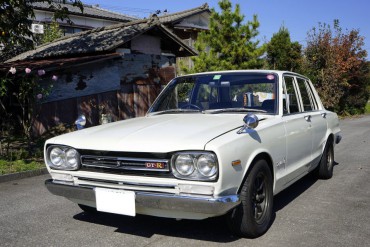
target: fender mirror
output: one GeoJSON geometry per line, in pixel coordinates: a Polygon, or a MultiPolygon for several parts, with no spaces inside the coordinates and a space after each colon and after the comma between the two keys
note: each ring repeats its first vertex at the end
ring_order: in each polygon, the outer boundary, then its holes
{"type": "Polygon", "coordinates": [[[83,128],[86,124],[86,119],[85,115],[81,114],[83,115],[78,116],[78,117],[75,122],[75,124],[78,130],[83,129],[83,128]]]}
{"type": "Polygon", "coordinates": [[[236,133],[240,134],[246,129],[254,129],[258,126],[259,122],[258,118],[255,114],[249,113],[243,118],[244,124],[244,126],[236,133]]]}

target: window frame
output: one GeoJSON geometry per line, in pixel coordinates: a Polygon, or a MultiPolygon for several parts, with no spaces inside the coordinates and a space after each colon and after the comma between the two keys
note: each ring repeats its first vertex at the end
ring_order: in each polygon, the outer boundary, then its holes
{"type": "Polygon", "coordinates": [[[285,95],[285,98],[288,99],[289,99],[288,94],[287,96],[286,82],[285,78],[288,77],[292,78],[293,79],[292,82],[298,106],[298,112],[291,113],[290,110],[290,106],[289,108],[290,102],[287,101],[289,100],[285,100],[286,108],[288,111],[288,113],[284,113],[284,110],[283,113],[284,116],[289,115],[299,114],[303,112],[302,109],[300,96],[300,92],[298,86],[297,87],[296,76],[294,75],[284,74],[282,75],[283,81],[283,93],[281,94],[285,95]]]}

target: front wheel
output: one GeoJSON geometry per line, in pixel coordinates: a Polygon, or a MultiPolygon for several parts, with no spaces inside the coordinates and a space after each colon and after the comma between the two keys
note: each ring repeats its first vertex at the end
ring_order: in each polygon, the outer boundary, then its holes
{"type": "Polygon", "coordinates": [[[254,164],[242,186],[240,195],[241,203],[228,214],[228,224],[231,230],[236,234],[243,237],[254,238],[261,236],[267,231],[271,223],[273,207],[273,184],[272,175],[267,163],[265,160],[258,160],[254,164]]]}

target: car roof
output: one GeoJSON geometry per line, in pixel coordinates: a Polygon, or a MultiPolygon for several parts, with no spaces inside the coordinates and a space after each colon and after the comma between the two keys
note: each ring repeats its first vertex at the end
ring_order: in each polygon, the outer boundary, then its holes
{"type": "Polygon", "coordinates": [[[309,80],[306,76],[299,74],[295,72],[290,71],[278,70],[260,70],[255,69],[251,70],[228,70],[212,71],[196,73],[184,75],[179,76],[179,77],[184,76],[206,75],[218,74],[231,73],[274,73],[279,75],[287,74],[295,76],[299,76],[305,78],[309,80]]]}

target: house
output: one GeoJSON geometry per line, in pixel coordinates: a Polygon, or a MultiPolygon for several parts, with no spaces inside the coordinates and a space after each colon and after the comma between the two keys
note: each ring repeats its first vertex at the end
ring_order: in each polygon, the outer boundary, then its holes
{"type": "MultiPolygon", "coordinates": [[[[58,20],[59,25],[62,30],[64,35],[67,35],[93,29],[94,28],[102,27],[121,23],[125,23],[140,19],[134,17],[118,13],[103,9],[96,5],[83,5],[83,13],[79,7],[74,6],[70,3],[62,3],[62,1],[54,0],[51,5],[53,6],[60,5],[60,7],[65,8],[68,10],[71,23],[64,21],[58,20]]],[[[47,2],[31,2],[34,9],[35,18],[32,21],[32,31],[35,33],[43,33],[44,26],[52,22],[54,11],[47,2]]]]}
{"type": "MultiPolygon", "coordinates": [[[[138,20],[137,18],[103,9],[95,5],[84,5],[83,14],[78,7],[76,7],[69,3],[64,4],[57,0],[54,1],[53,5],[60,4],[61,7],[67,8],[70,13],[69,17],[72,22],[72,24],[58,20],[60,27],[63,31],[64,35],[67,35],[96,28],[101,27],[138,20]]],[[[200,31],[208,30],[210,14],[209,5],[206,3],[201,6],[179,12],[171,13],[165,13],[159,17],[161,23],[168,28],[179,37],[188,45],[194,48],[194,44],[200,31]]],[[[32,27],[33,32],[40,33],[44,29],[44,25],[49,23],[52,21],[53,11],[48,3],[44,2],[34,2],[32,4],[34,8],[35,16],[32,27]]],[[[194,62],[188,57],[183,58],[177,58],[177,65],[181,60],[184,65],[192,67],[194,62]]]]}
{"type": "MultiPolygon", "coordinates": [[[[188,45],[193,48],[199,32],[205,30],[209,30],[209,21],[211,12],[207,3],[206,3],[201,6],[191,9],[171,14],[166,14],[159,17],[161,22],[165,25],[188,45]]],[[[193,68],[193,62],[190,57],[177,57],[177,64],[181,63],[189,68],[193,68]]]]}

